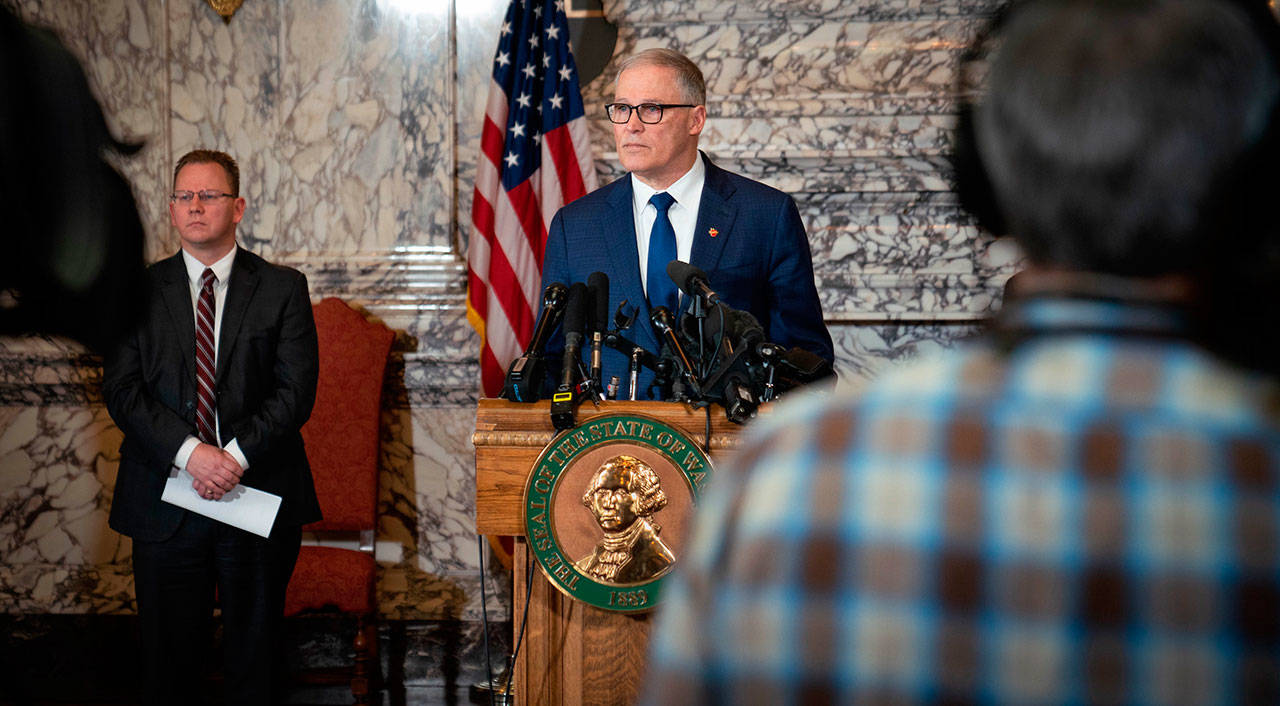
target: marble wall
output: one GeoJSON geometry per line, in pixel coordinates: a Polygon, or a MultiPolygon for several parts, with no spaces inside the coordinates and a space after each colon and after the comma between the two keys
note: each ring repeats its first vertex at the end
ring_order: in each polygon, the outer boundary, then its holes
{"type": "MultiPolygon", "coordinates": [[[[226,149],[240,158],[249,207],[240,231],[244,246],[309,274],[313,296],[341,296],[397,331],[383,420],[382,493],[378,539],[380,612],[390,618],[478,620],[481,573],[473,520],[473,451],[469,440],[477,394],[476,337],[465,321],[465,242],[479,126],[504,0],[249,0],[227,25],[200,0],[102,0],[58,3],[23,0],[17,5],[28,20],[55,28],[81,58],[118,135],[147,141],[143,153],[120,164],[134,186],[154,259],[177,248],[165,207],[172,161],[195,145],[226,149]]],[[[966,336],[998,300],[1000,287],[1019,261],[1016,253],[983,237],[957,204],[947,163],[957,59],[997,0],[605,0],[605,14],[619,29],[615,55],[664,44],[694,57],[708,77],[710,119],[702,144],[716,162],[794,193],[809,231],[820,290],[846,385],[869,377],[886,365],[966,336]]],[[[106,528],[120,435],[101,405],[97,361],[66,341],[0,338],[0,604],[6,612],[109,613],[130,611],[129,543],[106,528]]],[[[584,87],[599,171],[605,180],[619,173],[601,104],[612,95],[611,69],[584,87]]],[[[509,613],[500,599],[488,616],[500,620],[509,613]]],[[[489,578],[488,589],[501,595],[502,581],[489,578]]]]}

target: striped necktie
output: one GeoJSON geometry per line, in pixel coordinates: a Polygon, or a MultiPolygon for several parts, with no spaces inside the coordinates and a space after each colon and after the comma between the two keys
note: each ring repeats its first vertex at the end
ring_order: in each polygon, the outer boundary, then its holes
{"type": "Polygon", "coordinates": [[[216,424],[215,418],[216,400],[214,385],[216,366],[214,335],[215,305],[214,286],[217,279],[211,268],[206,268],[200,278],[201,287],[198,300],[196,322],[197,401],[196,416],[198,437],[202,442],[217,445],[216,424]]]}

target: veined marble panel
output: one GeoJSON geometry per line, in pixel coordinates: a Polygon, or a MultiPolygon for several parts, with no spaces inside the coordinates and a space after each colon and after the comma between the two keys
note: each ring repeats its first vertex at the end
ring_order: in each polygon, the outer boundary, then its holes
{"type": "MultiPolygon", "coordinates": [[[[738,102],[771,101],[826,97],[856,100],[864,94],[905,98],[953,95],[959,58],[984,22],[971,17],[870,22],[862,21],[836,22],[789,17],[766,23],[740,24],[726,23],[716,16],[683,23],[664,22],[620,27],[615,57],[623,57],[650,47],[670,47],[686,54],[703,70],[709,98],[735,97],[738,102]]],[[[584,91],[588,103],[599,103],[611,93],[615,71],[611,66],[584,91]]]]}
{"type": "Polygon", "coordinates": [[[441,574],[460,571],[473,571],[478,564],[474,539],[474,479],[470,461],[474,453],[470,440],[475,418],[475,405],[397,411],[388,425],[384,422],[383,467],[387,471],[381,491],[383,510],[380,514],[380,536],[385,541],[400,541],[403,547],[399,561],[432,573],[441,574]]]}
{"type": "Polygon", "coordinates": [[[830,326],[836,353],[840,387],[855,388],[876,377],[890,367],[908,362],[942,348],[951,347],[981,332],[982,327],[972,322],[952,323],[925,323],[916,322],[906,324],[838,325],[830,326]]]}
{"type": "Polygon", "coordinates": [[[950,194],[876,193],[798,194],[798,202],[816,259],[815,266],[822,284],[833,284],[845,277],[871,273],[893,273],[905,276],[915,273],[933,273],[993,275],[1003,273],[1008,262],[987,256],[988,248],[994,241],[979,230],[950,194]]]}
{"type": "Polygon", "coordinates": [[[785,21],[796,18],[812,19],[835,23],[853,20],[890,20],[906,18],[959,17],[990,14],[1002,3],[997,0],[798,0],[652,0],[642,2],[631,0],[603,0],[604,13],[611,21],[628,25],[699,22],[703,23],[720,22],[727,24],[741,24],[785,21]]]}
{"type": "Polygon", "coordinates": [[[801,212],[808,230],[815,267],[815,275],[828,322],[881,320],[970,321],[987,317],[998,306],[1006,280],[1019,269],[1024,259],[1015,244],[1006,239],[995,239],[978,228],[971,217],[962,211],[951,193],[893,193],[798,194],[801,212]]]}
{"type": "Polygon", "coordinates": [[[126,578],[131,542],[107,528],[107,515],[118,465],[119,433],[102,407],[0,406],[0,594],[5,595],[6,611],[65,612],[116,612],[129,606],[132,585],[126,578]]]}
{"type": "Polygon", "coordinates": [[[751,155],[833,156],[846,154],[851,157],[872,156],[943,154],[950,153],[954,123],[949,117],[920,115],[844,116],[799,117],[784,114],[777,117],[763,118],[720,118],[709,122],[700,142],[704,150],[741,159],[751,155]]]}
{"type": "Polygon", "coordinates": [[[240,230],[246,245],[268,257],[311,252],[351,253],[389,251],[399,246],[451,245],[453,232],[454,123],[448,3],[422,5],[414,12],[401,12],[387,3],[356,0],[305,0],[297,2],[247,3],[227,26],[202,4],[174,3],[170,18],[175,47],[170,68],[173,78],[171,130],[175,155],[202,144],[226,149],[241,161],[242,190],[250,204],[240,230]]]}
{"type": "Polygon", "coordinates": [[[0,520],[0,546],[8,564],[50,563],[71,565],[113,563],[128,558],[129,552],[116,534],[107,532],[104,504],[111,497],[117,465],[120,436],[103,409],[32,407],[0,407],[0,520]]]}

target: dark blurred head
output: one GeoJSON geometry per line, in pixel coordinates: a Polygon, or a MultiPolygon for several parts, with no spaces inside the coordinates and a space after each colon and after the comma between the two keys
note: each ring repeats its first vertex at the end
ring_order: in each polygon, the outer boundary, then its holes
{"type": "Polygon", "coordinates": [[[1247,241],[1271,237],[1271,229],[1262,226],[1278,181],[1269,155],[1276,153],[1273,123],[1280,83],[1270,37],[1254,16],[1218,0],[1038,0],[1013,7],[999,35],[982,99],[973,112],[973,137],[1002,229],[1016,238],[1036,264],[1069,269],[1139,276],[1194,272],[1211,266],[1204,256],[1224,249],[1246,256],[1258,245],[1247,241]]]}
{"type": "Polygon", "coordinates": [[[68,335],[100,350],[111,346],[134,323],[142,311],[144,274],[143,231],[129,185],[104,159],[105,153],[130,154],[138,149],[114,139],[77,60],[52,33],[26,25],[0,1],[0,166],[0,211],[6,220],[0,230],[0,333],[51,333],[68,335]]]}

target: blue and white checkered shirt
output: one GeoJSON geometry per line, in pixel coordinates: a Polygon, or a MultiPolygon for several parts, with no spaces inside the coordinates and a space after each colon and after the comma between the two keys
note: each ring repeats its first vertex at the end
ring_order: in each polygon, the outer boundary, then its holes
{"type": "Polygon", "coordinates": [[[1273,379],[1229,366],[1178,335],[1184,317],[1174,309],[1084,297],[1039,296],[1009,301],[989,338],[888,373],[855,396],[793,402],[762,424],[710,491],[657,619],[646,704],[821,704],[830,703],[1175,704],[1280,703],[1280,390],[1273,379]]]}

